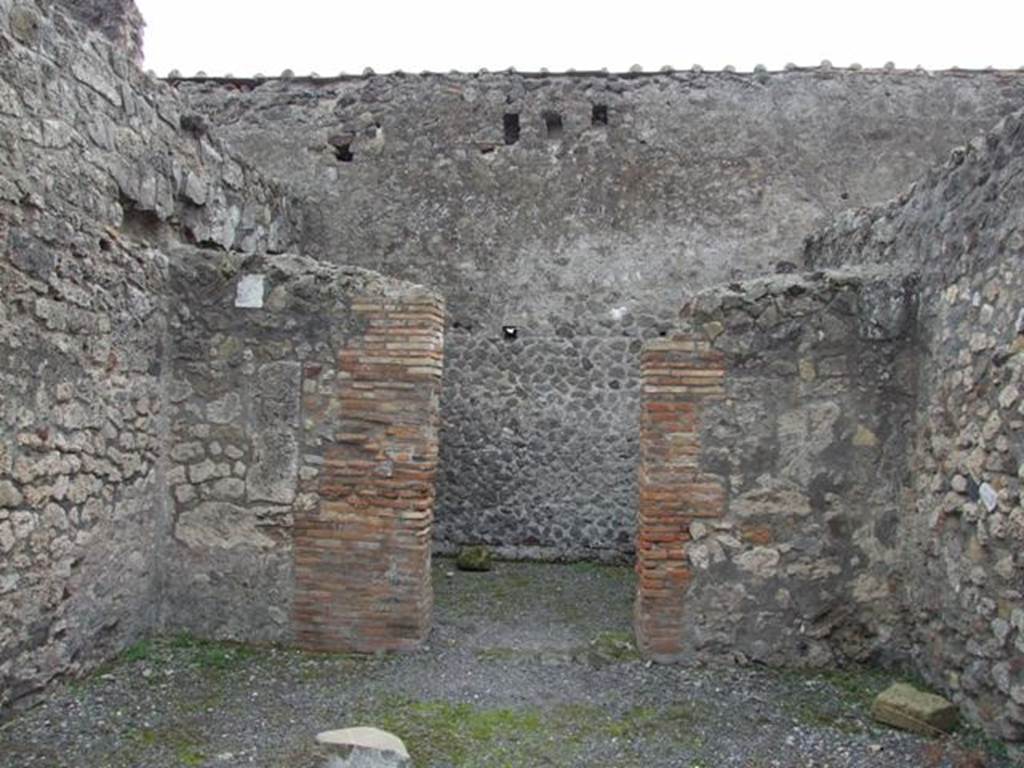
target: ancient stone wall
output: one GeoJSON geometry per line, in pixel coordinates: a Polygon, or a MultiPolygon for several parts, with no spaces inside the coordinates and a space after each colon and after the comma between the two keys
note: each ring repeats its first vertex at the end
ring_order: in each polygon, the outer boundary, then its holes
{"type": "Polygon", "coordinates": [[[891,198],[957,144],[1024,102],[1024,73],[847,71],[826,69],[747,74],[734,73],[389,75],[312,80],[303,78],[175,82],[246,157],[305,199],[303,248],[313,256],[369,267],[442,290],[450,312],[437,530],[442,543],[482,540],[519,555],[613,557],[629,553],[633,541],[640,344],[671,327],[683,292],[772,270],[777,261],[797,261],[802,238],[842,208],[891,198]],[[516,339],[506,338],[503,327],[515,327],[516,339]]]}
{"type": "Polygon", "coordinates": [[[40,688],[57,675],[79,672],[140,637],[157,621],[159,572],[156,551],[164,514],[163,448],[166,436],[160,384],[164,372],[168,266],[164,242],[185,238],[222,248],[283,248],[291,229],[287,201],[231,155],[184,113],[169,88],[140,74],[131,60],[107,41],[40,2],[0,0],[0,421],[0,709],[40,688]]]}
{"type": "Polygon", "coordinates": [[[811,275],[779,275],[700,292],[685,311],[686,336],[652,342],[644,351],[639,552],[638,634],[654,655],[687,658],[714,656],[777,664],[821,664],[899,654],[903,647],[897,597],[905,568],[898,533],[909,483],[907,460],[909,416],[914,402],[914,283],[897,275],[831,272],[811,275]],[[675,581],[646,581],[646,575],[673,569],[675,581]],[[645,607],[652,590],[658,604],[645,607]]]}
{"type": "Polygon", "coordinates": [[[210,636],[252,641],[285,641],[320,650],[375,651],[413,645],[425,636],[430,620],[429,554],[436,466],[444,315],[440,301],[427,291],[357,269],[344,269],[296,256],[249,259],[176,251],[172,260],[173,285],[171,363],[168,386],[171,443],[168,479],[174,503],[162,558],[162,626],[210,636]]]}
{"type": "Polygon", "coordinates": [[[136,63],[141,65],[143,60],[143,38],[145,22],[133,0],[52,0],[55,4],[71,17],[76,19],[88,28],[100,31],[114,44],[115,48],[129,57],[136,63]]]}
{"type": "Polygon", "coordinates": [[[952,694],[979,722],[1004,739],[1024,740],[1024,560],[1021,555],[1024,527],[1021,487],[1024,476],[1024,404],[1021,399],[1024,342],[1024,115],[1017,112],[951,155],[950,159],[889,205],[852,212],[807,242],[808,259],[816,265],[900,263],[921,273],[918,396],[911,464],[916,498],[908,501],[897,530],[907,576],[899,593],[919,669],[935,685],[952,694]]]}

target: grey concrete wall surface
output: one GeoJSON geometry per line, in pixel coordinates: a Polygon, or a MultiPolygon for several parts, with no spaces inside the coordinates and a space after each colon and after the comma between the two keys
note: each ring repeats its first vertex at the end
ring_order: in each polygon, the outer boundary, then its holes
{"type": "Polygon", "coordinates": [[[451,320],[443,410],[442,467],[437,530],[441,546],[483,540],[513,554],[541,557],[621,557],[630,554],[634,532],[638,356],[641,340],[656,337],[674,322],[681,295],[708,285],[773,271],[778,261],[798,262],[803,238],[841,209],[891,198],[960,143],[1024,102],[1024,74],[1017,72],[923,72],[818,69],[756,74],[681,72],[636,75],[396,74],[336,79],[172,80],[241,153],[304,200],[303,249],[314,257],[365,266],[438,288],[445,294],[451,320]],[[516,326],[516,340],[504,339],[502,326],[516,326]]]}
{"type": "Polygon", "coordinates": [[[287,200],[187,119],[170,89],[140,73],[132,60],[100,35],[81,26],[44,2],[0,0],[0,427],[0,710],[36,691],[56,676],[81,672],[142,636],[157,620],[159,578],[157,539],[163,523],[165,430],[161,386],[165,366],[168,272],[165,241],[194,240],[217,248],[282,249],[291,227],[287,200]]]}
{"type": "Polygon", "coordinates": [[[848,270],[757,279],[699,292],[684,312],[683,332],[707,338],[724,357],[725,397],[704,407],[700,416],[700,474],[717,480],[726,492],[722,517],[692,519],[687,552],[693,579],[684,596],[684,648],[689,655],[735,658],[762,663],[810,665],[899,658],[907,646],[897,597],[905,567],[898,531],[909,487],[908,438],[914,401],[916,295],[914,281],[886,271],[865,272],[848,270]]]}
{"type": "Polygon", "coordinates": [[[950,158],[889,205],[850,213],[808,241],[807,256],[814,265],[899,264],[920,273],[918,405],[914,418],[911,463],[915,489],[900,518],[898,532],[906,575],[900,594],[917,665],[932,683],[953,695],[975,720],[1002,738],[1024,741],[1024,557],[1024,509],[1021,492],[1024,481],[1024,402],[1021,397],[1024,344],[1024,114],[1017,112],[951,154],[950,158]]]}

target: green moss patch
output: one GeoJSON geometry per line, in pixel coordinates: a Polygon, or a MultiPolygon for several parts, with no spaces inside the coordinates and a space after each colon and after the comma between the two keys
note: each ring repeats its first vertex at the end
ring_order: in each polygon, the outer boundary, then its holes
{"type": "Polygon", "coordinates": [[[597,751],[616,765],[632,765],[642,754],[641,741],[657,736],[677,747],[699,748],[702,742],[699,731],[701,717],[697,710],[681,705],[663,708],[637,707],[621,712],[588,704],[565,704],[547,707],[487,708],[464,702],[424,701],[401,698],[389,698],[358,713],[358,722],[382,727],[402,738],[417,764],[453,766],[457,768],[508,768],[525,765],[568,766],[580,764],[581,758],[597,751]]]}

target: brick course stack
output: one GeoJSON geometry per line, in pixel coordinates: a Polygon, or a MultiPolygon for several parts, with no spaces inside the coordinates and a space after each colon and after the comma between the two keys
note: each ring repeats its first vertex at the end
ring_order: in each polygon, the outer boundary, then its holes
{"type": "Polygon", "coordinates": [[[691,577],[686,550],[693,519],[722,517],[725,506],[725,491],[719,479],[700,472],[700,420],[703,403],[723,397],[724,364],[722,354],[710,350],[708,343],[684,336],[648,343],[641,360],[642,397],[637,555],[638,589],[635,611],[635,624],[638,644],[645,653],[654,658],[674,658],[686,652],[681,641],[685,619],[684,594],[691,577]]]}
{"type": "Polygon", "coordinates": [[[319,482],[320,504],[295,516],[296,587],[294,617],[296,642],[306,649],[367,652],[410,649],[426,637],[431,621],[430,542],[438,452],[439,408],[443,353],[444,308],[440,301],[429,296],[400,300],[374,297],[354,300],[352,312],[368,324],[365,334],[352,340],[340,353],[337,395],[341,413],[336,439],[325,451],[319,482]]]}

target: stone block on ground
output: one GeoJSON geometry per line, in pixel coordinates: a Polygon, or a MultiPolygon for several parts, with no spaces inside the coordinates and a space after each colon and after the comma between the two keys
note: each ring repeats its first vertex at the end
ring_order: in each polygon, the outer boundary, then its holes
{"type": "Polygon", "coordinates": [[[958,720],[958,712],[956,706],[941,696],[919,690],[908,684],[902,683],[895,683],[877,696],[872,706],[871,715],[877,721],[902,729],[930,736],[952,730],[958,720]]]}
{"type": "Polygon", "coordinates": [[[373,727],[355,727],[322,732],[315,738],[328,758],[327,768],[403,768],[411,765],[409,755],[402,740],[390,733],[373,727]]]}
{"type": "Polygon", "coordinates": [[[457,557],[456,564],[459,570],[478,572],[490,571],[492,567],[492,556],[490,551],[487,547],[481,546],[468,546],[460,549],[457,557]]]}

